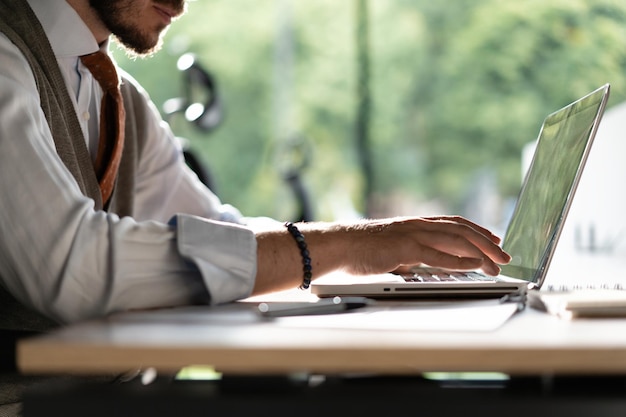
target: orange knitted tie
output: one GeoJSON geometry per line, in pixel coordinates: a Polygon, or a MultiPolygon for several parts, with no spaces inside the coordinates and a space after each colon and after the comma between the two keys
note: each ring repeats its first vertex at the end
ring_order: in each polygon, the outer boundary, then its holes
{"type": "Polygon", "coordinates": [[[82,62],[90,71],[104,91],[101,107],[99,141],[98,150],[94,168],[99,182],[103,205],[107,203],[112,193],[119,168],[124,142],[125,112],[119,86],[120,84],[119,78],[113,63],[106,53],[100,51],[81,57],[82,62]]]}

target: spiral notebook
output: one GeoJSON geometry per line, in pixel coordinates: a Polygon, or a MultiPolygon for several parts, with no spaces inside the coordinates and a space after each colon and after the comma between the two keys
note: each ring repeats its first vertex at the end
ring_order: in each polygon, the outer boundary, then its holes
{"type": "Polygon", "coordinates": [[[541,287],[544,281],[592,144],[608,100],[610,86],[607,84],[546,117],[540,130],[532,162],[522,185],[513,214],[507,228],[502,244],[503,249],[512,256],[512,261],[503,267],[500,276],[492,277],[476,272],[466,273],[429,268],[416,268],[408,275],[387,274],[372,276],[350,276],[335,274],[318,279],[311,285],[312,293],[320,297],[341,296],[362,296],[374,298],[459,297],[494,297],[541,287]]]}

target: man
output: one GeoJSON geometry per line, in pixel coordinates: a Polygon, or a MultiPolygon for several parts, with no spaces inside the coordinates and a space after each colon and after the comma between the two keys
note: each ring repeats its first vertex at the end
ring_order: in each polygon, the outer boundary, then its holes
{"type": "Polygon", "coordinates": [[[499,239],[483,228],[459,217],[365,220],[349,224],[321,223],[291,225],[244,217],[235,209],[220,202],[186,167],[172,134],[147,96],[129,76],[121,72],[123,104],[106,104],[103,88],[82,57],[106,51],[111,34],[135,54],[149,54],[159,49],[164,30],[185,11],[185,0],[0,0],[0,195],[0,329],[13,332],[42,331],[53,326],[123,310],[162,307],[198,303],[218,304],[268,292],[308,285],[309,281],[338,268],[357,274],[386,272],[421,263],[457,269],[481,269],[494,276],[510,257],[498,247],[499,239]],[[101,111],[106,114],[107,125],[100,125],[101,111]]]}

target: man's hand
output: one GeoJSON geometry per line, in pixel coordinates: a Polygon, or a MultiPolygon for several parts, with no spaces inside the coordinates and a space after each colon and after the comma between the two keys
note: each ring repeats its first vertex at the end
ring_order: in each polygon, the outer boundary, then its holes
{"type": "Polygon", "coordinates": [[[422,264],[437,267],[460,270],[482,269],[486,274],[497,275],[500,271],[498,264],[507,264],[511,258],[498,246],[500,239],[484,228],[464,218],[456,216],[412,218],[389,219],[364,223],[355,228],[361,229],[362,236],[354,241],[358,243],[349,255],[355,259],[344,267],[347,271],[356,274],[366,274],[386,272],[422,264]]]}
{"type": "MultiPolygon", "coordinates": [[[[422,264],[449,269],[464,270],[482,269],[486,274],[497,275],[500,271],[499,264],[507,264],[511,258],[499,247],[500,239],[488,230],[462,217],[456,216],[436,217],[408,217],[374,220],[364,220],[352,223],[301,223],[296,226],[304,234],[312,262],[313,279],[337,269],[342,269],[350,273],[360,275],[390,272],[422,264]]],[[[258,266],[254,294],[297,287],[302,282],[302,261],[297,244],[283,226],[274,230],[264,230],[257,233],[258,251],[258,266]]]]}

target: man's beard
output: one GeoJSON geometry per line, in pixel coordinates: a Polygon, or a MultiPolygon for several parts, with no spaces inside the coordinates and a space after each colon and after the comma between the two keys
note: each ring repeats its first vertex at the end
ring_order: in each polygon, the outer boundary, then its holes
{"type": "MultiPolygon", "coordinates": [[[[99,17],[118,42],[120,44],[126,48],[127,52],[134,55],[145,56],[150,55],[156,52],[161,48],[163,35],[168,27],[164,25],[160,30],[158,36],[136,26],[133,17],[141,12],[133,9],[134,0],[89,0],[90,6],[95,10],[99,17]]],[[[155,2],[157,3],[170,6],[176,10],[183,11],[185,6],[185,0],[159,0],[155,2]]]]}

